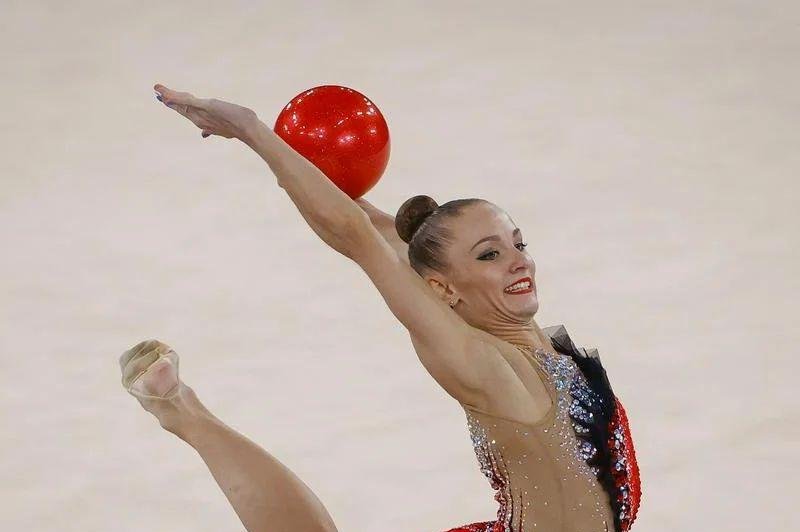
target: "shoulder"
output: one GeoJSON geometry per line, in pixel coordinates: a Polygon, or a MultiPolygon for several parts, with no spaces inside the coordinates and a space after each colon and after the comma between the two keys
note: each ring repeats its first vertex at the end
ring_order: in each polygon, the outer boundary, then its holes
{"type": "Polygon", "coordinates": [[[489,396],[496,390],[514,388],[515,373],[489,334],[472,327],[462,320],[463,327],[459,328],[458,338],[454,338],[449,341],[435,343],[423,341],[418,334],[410,333],[411,341],[421,362],[428,372],[449,395],[463,404],[485,406],[489,396]]]}
{"type": "Polygon", "coordinates": [[[562,323],[561,324],[543,327],[542,330],[549,338],[555,349],[562,354],[566,354],[565,352],[573,353],[577,351],[577,349],[571,337],[566,328],[562,323]]]}
{"type": "Polygon", "coordinates": [[[587,381],[590,387],[603,401],[611,409],[603,415],[607,417],[613,409],[615,397],[609,378],[600,358],[598,350],[594,348],[577,347],[563,324],[541,329],[549,336],[554,347],[559,353],[570,356],[587,381]]]}
{"type": "Polygon", "coordinates": [[[474,334],[475,341],[487,358],[487,364],[483,372],[483,385],[479,391],[480,411],[495,416],[525,424],[535,423],[544,418],[552,407],[554,401],[543,378],[521,350],[514,345],[484,331],[478,329],[474,334]]]}
{"type": "Polygon", "coordinates": [[[554,348],[559,353],[570,356],[575,359],[591,359],[600,365],[600,358],[598,350],[595,348],[578,347],[573,340],[563,323],[542,328],[542,331],[549,337],[554,348]]]}

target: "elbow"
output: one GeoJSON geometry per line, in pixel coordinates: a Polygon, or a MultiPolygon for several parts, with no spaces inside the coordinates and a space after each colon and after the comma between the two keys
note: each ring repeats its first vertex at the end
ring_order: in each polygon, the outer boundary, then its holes
{"type": "Polygon", "coordinates": [[[353,211],[331,225],[334,229],[336,234],[334,246],[336,250],[351,259],[357,262],[360,253],[368,247],[370,240],[374,238],[374,234],[375,230],[368,215],[363,211],[359,209],[358,211],[353,211]]]}

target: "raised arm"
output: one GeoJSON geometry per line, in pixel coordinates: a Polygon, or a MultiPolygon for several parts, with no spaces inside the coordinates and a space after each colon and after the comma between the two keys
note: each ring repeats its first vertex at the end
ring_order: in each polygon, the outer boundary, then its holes
{"type": "Polygon", "coordinates": [[[348,196],[337,187],[314,165],[293,149],[265,124],[259,120],[255,112],[248,108],[216,99],[197,98],[189,93],[174,91],[158,83],[154,88],[162,102],[190,120],[201,129],[203,138],[213,135],[239,139],[250,147],[266,162],[277,178],[278,185],[284,189],[309,225],[329,246],[350,257],[352,247],[356,245],[353,228],[360,224],[370,223],[367,216],[348,196]]]}
{"type": "Polygon", "coordinates": [[[395,224],[395,217],[379,209],[363,198],[359,198],[354,200],[368,216],[373,226],[390,245],[405,263],[409,263],[408,254],[408,244],[401,239],[397,232],[395,224]]]}
{"type": "Polygon", "coordinates": [[[214,135],[240,139],[262,157],[276,176],[278,183],[287,193],[311,228],[331,247],[359,264],[380,292],[392,312],[408,330],[422,363],[446,391],[459,400],[477,406],[485,401],[484,393],[500,374],[508,374],[511,370],[494,346],[483,342],[482,337],[447,305],[407,263],[373,225],[367,212],[337,187],[315,166],[294,150],[258,118],[252,110],[220,100],[197,98],[188,93],[176,92],[157,84],[155,88],[164,103],[188,118],[203,130],[203,136],[214,135]]]}

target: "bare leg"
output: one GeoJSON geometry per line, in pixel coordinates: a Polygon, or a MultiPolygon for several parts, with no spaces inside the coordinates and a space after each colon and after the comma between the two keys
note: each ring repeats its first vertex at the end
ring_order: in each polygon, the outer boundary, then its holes
{"type": "Polygon", "coordinates": [[[169,346],[155,340],[148,340],[133,347],[120,357],[123,386],[137,398],[144,408],[158,419],[162,427],[184,440],[199,453],[244,525],[248,532],[334,532],[336,528],[329,514],[319,499],[293,472],[256,444],[227,426],[203,406],[192,389],[181,382],[178,376],[178,356],[169,346]]]}

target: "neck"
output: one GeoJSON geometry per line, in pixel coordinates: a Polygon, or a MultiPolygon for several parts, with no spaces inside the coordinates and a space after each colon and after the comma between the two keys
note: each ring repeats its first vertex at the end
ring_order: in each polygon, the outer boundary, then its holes
{"type": "Polygon", "coordinates": [[[547,351],[553,351],[554,349],[549,338],[540,328],[532,318],[529,323],[512,327],[495,329],[488,332],[499,338],[512,344],[519,345],[530,346],[536,349],[543,349],[547,351]]]}

